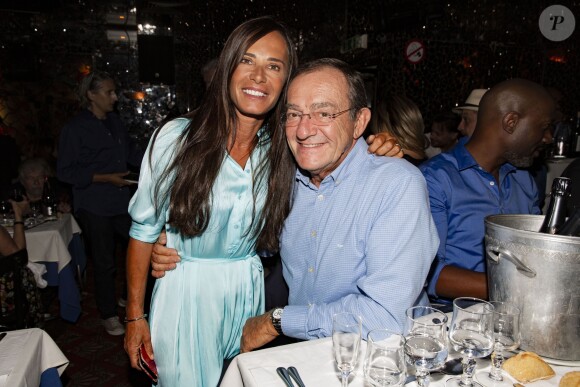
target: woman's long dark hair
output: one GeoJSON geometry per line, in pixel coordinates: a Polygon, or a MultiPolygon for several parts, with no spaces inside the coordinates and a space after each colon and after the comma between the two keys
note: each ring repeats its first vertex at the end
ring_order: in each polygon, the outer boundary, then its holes
{"type": "MultiPolygon", "coordinates": [[[[288,79],[297,64],[297,58],[291,39],[285,26],[269,17],[259,17],[245,22],[236,28],[229,37],[220,56],[214,77],[199,108],[189,115],[191,122],[180,138],[180,146],[173,161],[162,175],[155,188],[155,195],[157,207],[169,197],[169,216],[168,223],[186,236],[196,236],[202,234],[207,228],[211,214],[211,192],[227,151],[230,135],[235,139],[237,118],[234,105],[230,97],[229,85],[233,73],[247,51],[254,43],[269,33],[277,31],[284,37],[288,48],[288,79]],[[175,176],[170,193],[162,192],[160,183],[171,176],[175,176]]],[[[257,249],[262,250],[277,251],[279,247],[279,235],[290,207],[290,194],[292,186],[295,166],[287,145],[284,130],[280,120],[287,89],[287,80],[278,102],[268,114],[264,122],[269,135],[260,137],[259,141],[272,141],[266,156],[257,167],[254,177],[253,193],[254,205],[253,215],[255,215],[257,191],[263,181],[267,178],[267,194],[264,207],[258,220],[254,216],[249,230],[257,239],[257,249]]]]}

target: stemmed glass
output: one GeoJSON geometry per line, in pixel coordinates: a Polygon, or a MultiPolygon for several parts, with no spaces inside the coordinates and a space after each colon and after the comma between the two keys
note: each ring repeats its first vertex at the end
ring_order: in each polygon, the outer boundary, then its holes
{"type": "Polygon", "coordinates": [[[454,350],[462,353],[462,358],[463,374],[458,378],[451,378],[447,380],[446,387],[465,387],[482,386],[472,380],[476,364],[475,358],[488,356],[492,351],[494,342],[493,333],[493,312],[494,308],[492,304],[481,299],[465,297],[454,299],[453,306],[453,314],[449,334],[449,338],[454,350]]]}
{"type": "Polygon", "coordinates": [[[8,224],[9,219],[9,215],[12,208],[11,203],[7,200],[0,200],[0,212],[2,215],[2,224],[6,225],[7,224],[8,224]]]}
{"type": "Polygon", "coordinates": [[[508,302],[493,301],[489,302],[494,306],[494,343],[493,352],[491,358],[492,362],[490,372],[478,372],[476,376],[477,380],[487,386],[499,387],[502,386],[509,387],[513,384],[504,380],[502,373],[502,367],[504,360],[504,351],[512,351],[518,348],[520,344],[520,322],[521,310],[516,306],[508,302]]]}
{"type": "Polygon", "coordinates": [[[360,346],[362,325],[361,318],[354,314],[346,312],[334,314],[333,321],[333,331],[332,335],[334,356],[337,363],[337,367],[341,371],[342,387],[348,386],[348,381],[350,374],[356,366],[360,346]]]}
{"type": "Polygon", "coordinates": [[[30,214],[32,218],[34,223],[36,223],[39,219],[37,218],[39,218],[42,211],[41,209],[41,205],[39,201],[35,202],[31,202],[30,205],[30,214]]]}
{"type": "Polygon", "coordinates": [[[404,385],[406,378],[405,355],[404,353],[405,339],[402,335],[387,329],[376,329],[369,332],[367,338],[367,350],[364,368],[365,379],[372,385],[380,387],[389,386],[400,386],[404,385]]]}
{"type": "Polygon", "coordinates": [[[407,309],[406,314],[406,327],[405,331],[406,337],[405,351],[408,363],[415,366],[416,370],[417,383],[419,387],[427,387],[430,381],[429,376],[429,371],[442,368],[448,355],[448,351],[446,338],[447,334],[447,318],[446,314],[434,308],[425,306],[417,306],[407,309]]]}

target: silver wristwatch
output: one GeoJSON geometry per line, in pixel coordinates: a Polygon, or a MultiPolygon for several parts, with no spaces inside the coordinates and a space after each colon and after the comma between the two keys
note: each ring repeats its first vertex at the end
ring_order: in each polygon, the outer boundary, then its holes
{"type": "Polygon", "coordinates": [[[272,310],[271,315],[271,320],[274,327],[278,334],[282,335],[282,331],[281,320],[283,312],[283,308],[281,308],[277,307],[272,310]]]}

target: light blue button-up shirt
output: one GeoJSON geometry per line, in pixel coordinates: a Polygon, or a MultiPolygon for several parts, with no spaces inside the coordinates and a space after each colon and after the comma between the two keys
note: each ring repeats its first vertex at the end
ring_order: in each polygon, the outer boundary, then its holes
{"type": "Polygon", "coordinates": [[[427,303],[424,287],[427,275],[438,246],[437,232],[429,210],[428,195],[424,179],[418,169],[405,160],[369,155],[365,141],[360,138],[344,161],[316,187],[305,174],[297,171],[293,207],[284,227],[281,240],[281,252],[284,276],[290,289],[289,305],[284,308],[282,319],[282,329],[285,335],[301,339],[313,339],[332,335],[332,315],[342,311],[354,312],[363,318],[363,338],[371,328],[386,328],[403,331],[406,309],[414,305],[427,303]]]}
{"type": "Polygon", "coordinates": [[[440,244],[433,269],[430,275],[428,291],[431,296],[437,297],[435,289],[441,271],[447,264],[470,270],[480,272],[485,271],[484,246],[485,225],[484,220],[486,216],[496,214],[540,214],[536,184],[528,171],[520,170],[508,163],[501,166],[499,176],[499,183],[477,163],[465,147],[466,141],[461,141],[450,151],[436,156],[419,166],[426,179],[429,192],[431,211],[439,233],[440,244]]]}

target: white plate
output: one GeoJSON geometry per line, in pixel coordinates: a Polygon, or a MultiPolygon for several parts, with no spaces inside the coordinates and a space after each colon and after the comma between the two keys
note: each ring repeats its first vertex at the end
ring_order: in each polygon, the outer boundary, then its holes
{"type": "Polygon", "coordinates": [[[580,361],[566,360],[554,359],[543,356],[540,356],[548,363],[554,365],[558,365],[572,367],[580,367],[580,361]]]}

